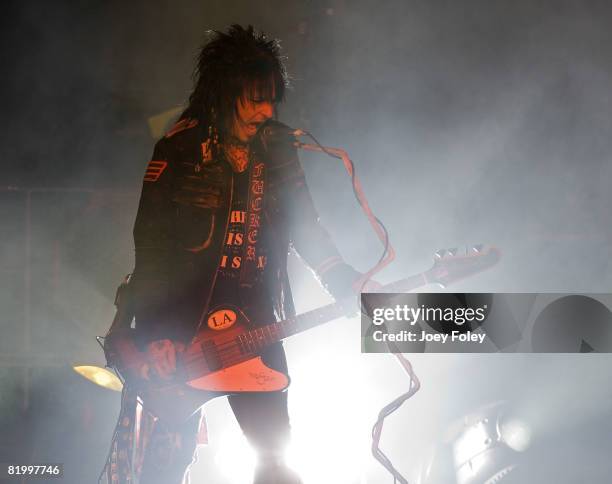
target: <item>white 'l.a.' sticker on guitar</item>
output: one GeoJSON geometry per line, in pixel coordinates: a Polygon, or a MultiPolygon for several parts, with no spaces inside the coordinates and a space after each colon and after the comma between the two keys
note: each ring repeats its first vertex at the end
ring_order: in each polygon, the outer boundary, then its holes
{"type": "Polygon", "coordinates": [[[213,312],[208,318],[207,323],[210,329],[217,330],[222,330],[226,329],[230,327],[235,323],[237,319],[237,315],[235,311],[225,308],[227,309],[220,309],[213,312]]]}

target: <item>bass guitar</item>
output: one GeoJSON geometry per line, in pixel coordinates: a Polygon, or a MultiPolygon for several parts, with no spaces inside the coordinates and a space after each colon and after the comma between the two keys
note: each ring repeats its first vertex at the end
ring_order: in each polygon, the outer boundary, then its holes
{"type": "MultiPolygon", "coordinates": [[[[238,308],[229,307],[213,310],[208,316],[207,325],[201,329],[185,349],[177,354],[177,371],[171,380],[160,380],[128,379],[128,384],[134,385],[143,401],[145,408],[159,418],[171,423],[183,422],[204,404],[215,397],[242,392],[268,392],[285,390],[289,384],[289,376],[267,366],[260,356],[263,348],[296,334],[346,315],[356,304],[352,297],[350,301],[332,303],[286,320],[264,324],[253,325],[238,308]]],[[[498,249],[474,246],[461,253],[456,249],[443,250],[436,253],[433,265],[429,270],[384,286],[376,292],[395,293],[407,292],[428,284],[437,284],[443,287],[455,281],[482,271],[496,264],[500,257],[498,249]]],[[[122,375],[121,351],[115,359],[117,369],[122,375]]]]}

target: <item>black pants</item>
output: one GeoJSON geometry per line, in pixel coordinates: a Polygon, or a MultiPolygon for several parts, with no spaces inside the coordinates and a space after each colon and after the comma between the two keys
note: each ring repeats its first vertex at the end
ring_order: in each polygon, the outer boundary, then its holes
{"type": "MultiPolygon", "coordinates": [[[[288,441],[290,430],[287,402],[287,392],[271,392],[269,393],[249,393],[232,395],[228,397],[230,405],[245,436],[258,454],[264,456],[281,452],[288,441]]],[[[151,438],[146,450],[140,484],[180,484],[187,466],[191,463],[196,445],[199,420],[199,412],[178,428],[169,428],[160,421],[156,422],[151,438]]],[[[276,344],[267,349],[262,355],[264,362],[269,366],[279,371],[287,373],[287,364],[282,344],[276,344]]]]}

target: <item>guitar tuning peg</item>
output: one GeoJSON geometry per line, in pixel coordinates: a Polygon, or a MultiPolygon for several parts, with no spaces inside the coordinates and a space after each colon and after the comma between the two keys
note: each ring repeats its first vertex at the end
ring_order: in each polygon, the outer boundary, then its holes
{"type": "Polygon", "coordinates": [[[472,247],[472,251],[476,253],[478,253],[482,252],[483,248],[483,244],[477,244],[473,246],[472,247]]]}
{"type": "Polygon", "coordinates": [[[437,251],[436,251],[434,256],[436,260],[437,259],[443,259],[446,253],[446,249],[441,249],[437,251]]]}
{"type": "Polygon", "coordinates": [[[452,249],[448,249],[448,251],[447,251],[450,256],[456,256],[458,249],[456,248],[450,248],[452,249]]]}

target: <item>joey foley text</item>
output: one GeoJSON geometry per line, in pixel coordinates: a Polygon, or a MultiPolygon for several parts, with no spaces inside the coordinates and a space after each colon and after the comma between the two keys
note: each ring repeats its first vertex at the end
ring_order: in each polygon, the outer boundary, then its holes
{"type": "Polygon", "coordinates": [[[402,322],[407,324],[412,328],[419,322],[434,324],[440,332],[431,333],[423,330],[419,331],[403,330],[392,332],[387,332],[377,328],[372,334],[373,340],[379,342],[389,341],[398,342],[418,342],[422,341],[446,343],[450,338],[450,342],[471,342],[482,343],[486,336],[483,332],[478,334],[471,331],[453,329],[462,326],[466,323],[481,323],[485,320],[487,305],[475,308],[451,308],[427,307],[423,305],[416,307],[398,304],[394,307],[377,307],[372,310],[372,323],[377,326],[390,322],[402,322]]]}

